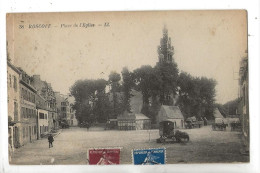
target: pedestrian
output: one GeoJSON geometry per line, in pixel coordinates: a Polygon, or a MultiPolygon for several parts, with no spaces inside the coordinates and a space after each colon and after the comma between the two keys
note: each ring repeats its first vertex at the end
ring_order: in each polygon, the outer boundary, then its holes
{"type": "Polygon", "coordinates": [[[51,147],[53,147],[53,143],[54,139],[51,133],[48,138],[49,145],[49,149],[51,147]]]}
{"type": "Polygon", "coordinates": [[[204,126],[207,126],[207,119],[208,118],[204,117],[204,126]]]}

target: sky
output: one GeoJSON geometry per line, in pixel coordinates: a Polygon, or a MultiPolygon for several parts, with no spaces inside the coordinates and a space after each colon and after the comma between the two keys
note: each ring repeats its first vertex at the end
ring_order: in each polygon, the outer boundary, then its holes
{"type": "Polygon", "coordinates": [[[30,75],[37,74],[41,75],[41,79],[51,83],[54,90],[66,94],[75,81],[81,79],[93,79],[102,78],[107,79],[110,72],[113,71],[120,73],[123,67],[127,66],[129,70],[133,70],[144,65],[149,65],[154,66],[158,60],[157,48],[162,37],[162,28],[166,26],[174,48],[174,58],[180,71],[187,72],[196,77],[206,77],[215,79],[217,81],[216,92],[216,101],[219,103],[224,103],[238,97],[238,83],[239,61],[246,56],[247,44],[247,16],[246,11],[240,10],[228,10],[224,11],[163,11],[131,12],[99,12],[77,13],[37,13],[11,14],[7,16],[7,32],[8,50],[12,63],[17,66],[21,67],[30,75]],[[34,28],[38,24],[42,28],[34,28]]]}

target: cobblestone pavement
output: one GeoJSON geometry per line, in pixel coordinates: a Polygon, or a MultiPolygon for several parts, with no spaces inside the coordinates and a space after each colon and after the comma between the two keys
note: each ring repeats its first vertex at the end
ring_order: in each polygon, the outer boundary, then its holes
{"type": "Polygon", "coordinates": [[[156,143],[156,139],[160,136],[158,130],[125,131],[120,131],[114,130],[104,131],[98,128],[90,128],[88,132],[86,128],[76,128],[64,129],[55,139],[53,148],[48,148],[48,143],[47,139],[38,140],[32,143],[30,143],[16,150],[13,156],[11,164],[25,164],[29,165],[42,164],[88,164],[87,159],[87,152],[88,148],[99,147],[122,147],[120,158],[121,164],[132,164],[132,157],[131,150],[135,148],[154,148],[165,147],[167,155],[167,163],[199,163],[242,162],[248,162],[250,157],[240,154],[240,150],[242,147],[242,143],[240,139],[240,132],[222,131],[212,131],[210,126],[195,129],[184,129],[190,136],[190,141],[187,143],[173,143],[169,142],[164,144],[160,144],[156,143]]]}

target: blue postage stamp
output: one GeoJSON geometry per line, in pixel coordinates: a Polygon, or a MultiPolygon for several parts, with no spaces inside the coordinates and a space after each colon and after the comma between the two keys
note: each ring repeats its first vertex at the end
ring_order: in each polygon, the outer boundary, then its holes
{"type": "Polygon", "coordinates": [[[133,161],[134,165],[152,165],[161,164],[165,164],[166,160],[166,152],[165,148],[156,148],[152,149],[134,149],[132,155],[133,153],[133,161]]]}

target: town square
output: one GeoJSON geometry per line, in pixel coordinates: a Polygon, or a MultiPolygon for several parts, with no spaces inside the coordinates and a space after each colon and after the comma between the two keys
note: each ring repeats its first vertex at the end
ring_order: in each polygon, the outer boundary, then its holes
{"type": "Polygon", "coordinates": [[[247,30],[246,10],[216,11],[202,11],[195,11],[121,12],[91,13],[24,13],[7,14],[7,74],[8,104],[8,157],[10,165],[92,165],[125,164],[149,165],[160,164],[221,163],[246,163],[250,162],[249,100],[247,30]]]}

